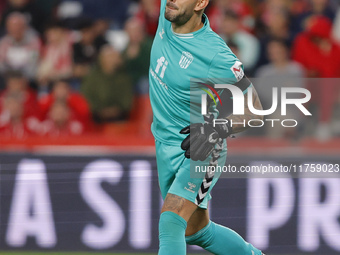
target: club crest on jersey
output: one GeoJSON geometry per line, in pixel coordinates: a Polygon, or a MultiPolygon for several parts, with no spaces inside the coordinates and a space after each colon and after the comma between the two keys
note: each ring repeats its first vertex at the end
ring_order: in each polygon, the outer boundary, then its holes
{"type": "Polygon", "coordinates": [[[244,74],[244,72],[242,68],[242,63],[240,61],[236,61],[234,65],[231,68],[231,70],[235,76],[237,80],[238,81],[239,81],[243,78],[244,74]]]}
{"type": "Polygon", "coordinates": [[[193,62],[194,58],[191,53],[187,52],[183,51],[185,52],[182,52],[182,54],[181,58],[179,62],[180,67],[183,69],[187,69],[190,65],[193,62]]]}

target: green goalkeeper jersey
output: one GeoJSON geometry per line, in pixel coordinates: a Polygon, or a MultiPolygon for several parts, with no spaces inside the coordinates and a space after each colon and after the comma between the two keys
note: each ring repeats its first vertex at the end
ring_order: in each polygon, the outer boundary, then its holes
{"type": "MultiPolygon", "coordinates": [[[[209,21],[206,15],[203,15],[204,26],[199,30],[189,34],[178,34],[173,31],[171,23],[164,16],[166,0],[162,0],[158,29],[153,44],[151,54],[149,75],[150,87],[150,98],[153,111],[153,116],[152,131],[156,140],[169,145],[178,145],[182,142],[186,135],[182,135],[178,132],[193,121],[190,115],[190,106],[196,105],[200,105],[202,93],[207,93],[200,89],[200,86],[191,81],[195,79],[211,80],[213,84],[220,80],[228,84],[235,84],[242,79],[244,75],[242,64],[232,52],[226,44],[210,27],[209,21]]],[[[208,111],[218,113],[214,104],[208,111]]],[[[195,122],[203,122],[203,116],[198,115],[202,120],[196,119],[195,122]]]]}

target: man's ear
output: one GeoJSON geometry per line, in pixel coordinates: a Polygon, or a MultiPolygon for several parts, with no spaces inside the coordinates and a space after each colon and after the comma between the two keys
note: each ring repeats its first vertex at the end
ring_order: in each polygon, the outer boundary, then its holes
{"type": "Polygon", "coordinates": [[[198,0],[198,1],[194,10],[199,12],[200,11],[204,10],[207,6],[209,4],[209,0],[198,0]]]}

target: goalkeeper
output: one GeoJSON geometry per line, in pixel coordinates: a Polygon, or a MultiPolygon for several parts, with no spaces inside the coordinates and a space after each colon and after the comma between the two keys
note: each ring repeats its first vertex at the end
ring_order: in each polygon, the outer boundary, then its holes
{"type": "MultiPolygon", "coordinates": [[[[199,83],[190,83],[196,78],[205,77],[208,83],[213,84],[220,80],[239,87],[244,93],[252,86],[248,79],[244,76],[242,64],[230,50],[223,40],[211,30],[207,16],[203,13],[210,0],[161,0],[161,9],[158,27],[151,52],[150,75],[150,98],[154,115],[152,131],[156,141],[156,152],[160,190],[164,200],[159,223],[159,255],[186,255],[186,243],[197,245],[214,254],[222,255],[262,255],[261,251],[257,249],[247,242],[233,230],[210,221],[207,208],[211,190],[218,179],[218,174],[213,175],[207,174],[194,179],[190,174],[190,168],[198,164],[202,166],[217,165],[224,166],[226,158],[226,138],[233,134],[244,130],[248,127],[241,124],[231,126],[230,122],[214,127],[208,122],[212,119],[207,119],[205,124],[202,114],[195,122],[190,121],[190,104],[200,102],[201,96],[204,92],[200,88],[199,83]]],[[[252,114],[245,103],[245,116],[229,116],[228,120],[233,122],[246,123],[251,119],[263,119],[252,114]]],[[[252,88],[254,108],[263,109],[254,88],[252,88]]],[[[209,105],[210,117],[218,115],[215,105],[209,105]]]]}

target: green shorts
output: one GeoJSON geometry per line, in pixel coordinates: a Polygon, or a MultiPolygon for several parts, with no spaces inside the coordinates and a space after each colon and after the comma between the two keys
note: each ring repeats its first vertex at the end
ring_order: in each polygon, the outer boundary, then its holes
{"type": "MultiPolygon", "coordinates": [[[[205,161],[198,161],[196,162],[186,158],[185,159],[184,152],[179,146],[167,145],[156,140],[156,154],[158,173],[159,185],[163,199],[165,199],[167,192],[184,198],[196,204],[201,208],[207,209],[208,202],[211,198],[210,192],[220,176],[221,172],[215,171],[212,181],[207,178],[205,170],[207,166],[209,166],[210,157],[205,161]]],[[[226,143],[223,144],[223,149],[218,160],[218,165],[223,166],[225,165],[227,153],[226,147],[226,143]]]]}

